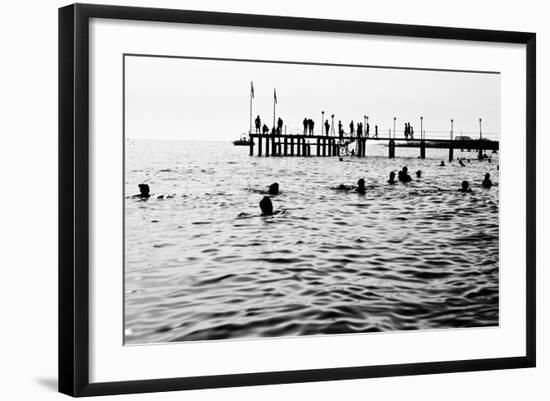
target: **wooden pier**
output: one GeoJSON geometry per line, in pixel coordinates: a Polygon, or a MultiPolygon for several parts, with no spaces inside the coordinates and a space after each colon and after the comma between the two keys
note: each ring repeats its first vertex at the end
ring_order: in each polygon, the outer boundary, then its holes
{"type": "Polygon", "coordinates": [[[480,159],[486,150],[495,151],[499,149],[499,142],[486,139],[413,139],[386,137],[351,137],[347,136],[341,137],[317,135],[288,134],[284,135],[262,134],[250,134],[250,156],[253,156],[255,146],[257,156],[274,157],[296,156],[307,157],[311,156],[324,157],[340,157],[340,148],[353,144],[355,157],[366,157],[368,141],[379,142],[387,142],[388,158],[394,158],[396,154],[396,147],[420,148],[420,156],[423,160],[426,156],[426,148],[432,148],[449,149],[449,161],[453,160],[454,150],[476,150],[480,159]]]}

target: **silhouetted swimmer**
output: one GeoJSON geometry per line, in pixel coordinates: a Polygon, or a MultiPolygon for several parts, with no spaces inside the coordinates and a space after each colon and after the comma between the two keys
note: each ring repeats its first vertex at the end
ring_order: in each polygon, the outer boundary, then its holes
{"type": "Polygon", "coordinates": [[[459,190],[460,192],[467,193],[472,192],[471,188],[469,186],[469,182],[465,180],[463,182],[462,180],[461,188],[459,190]]]}
{"type": "Polygon", "coordinates": [[[395,179],[395,173],[393,170],[391,173],[390,171],[389,180],[387,182],[392,185],[397,183],[397,181],[395,179]]]}
{"type": "Polygon", "coordinates": [[[487,189],[491,188],[493,184],[490,178],[490,174],[488,173],[486,173],[484,178],[482,182],[482,187],[487,189]]]}
{"type": "Polygon", "coordinates": [[[440,166],[445,166],[445,162],[442,160],[440,164],[440,166]]]}
{"type": "Polygon", "coordinates": [[[150,192],[150,189],[148,184],[140,184],[138,185],[140,192],[140,194],[133,195],[130,197],[135,198],[147,199],[151,196],[150,192]]]}
{"type": "Polygon", "coordinates": [[[365,184],[365,180],[362,178],[358,180],[357,185],[356,192],[362,194],[364,194],[366,191],[365,184]]]}
{"type": "Polygon", "coordinates": [[[271,195],[277,195],[279,192],[279,184],[277,183],[272,183],[269,187],[269,191],[267,192],[271,195]]]}
{"type": "Polygon", "coordinates": [[[270,198],[266,196],[264,196],[262,200],[261,200],[259,204],[260,208],[262,211],[262,215],[273,215],[273,206],[270,198]]]}
{"type": "Polygon", "coordinates": [[[405,165],[399,173],[398,172],[398,177],[399,181],[404,182],[402,183],[407,183],[411,181],[412,181],[412,179],[408,173],[408,169],[405,165]]]}
{"type": "Polygon", "coordinates": [[[422,173],[421,170],[417,170],[419,171],[416,171],[416,174],[417,178],[421,178],[422,173]]]}
{"type": "Polygon", "coordinates": [[[150,189],[148,184],[139,184],[138,186],[140,190],[140,197],[145,198],[151,197],[150,196],[150,189]]]}
{"type": "Polygon", "coordinates": [[[463,167],[465,167],[465,165],[462,159],[459,159],[459,165],[463,167]]]}

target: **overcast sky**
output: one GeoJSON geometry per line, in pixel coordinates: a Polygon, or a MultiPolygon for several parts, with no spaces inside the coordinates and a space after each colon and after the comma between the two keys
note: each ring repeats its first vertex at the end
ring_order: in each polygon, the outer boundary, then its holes
{"type": "Polygon", "coordinates": [[[450,118],[454,119],[455,135],[479,133],[479,118],[483,118],[483,130],[487,137],[494,137],[500,130],[500,74],[331,66],[323,66],[269,63],[128,56],[125,60],[126,137],[138,139],[212,140],[227,141],[237,138],[249,130],[250,96],[250,82],[254,83],[253,115],[259,115],[270,128],[273,122],[273,92],[276,87],[278,102],[276,108],[277,117],[281,117],[291,132],[301,131],[304,117],[314,118],[316,130],[320,125],[321,111],[325,110],[325,119],[334,113],[336,122],[341,119],[347,132],[350,120],[361,121],[368,114],[371,131],[376,123],[381,134],[393,127],[393,117],[397,117],[397,133],[402,135],[403,124],[409,120],[418,134],[420,130],[420,116],[424,116],[424,129],[428,131],[450,131],[450,118]]]}

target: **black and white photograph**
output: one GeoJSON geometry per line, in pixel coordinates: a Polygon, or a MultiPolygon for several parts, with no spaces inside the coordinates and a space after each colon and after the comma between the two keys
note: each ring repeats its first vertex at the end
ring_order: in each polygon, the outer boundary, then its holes
{"type": "Polygon", "coordinates": [[[274,60],[248,60],[126,53],[123,59],[124,113],[124,341],[126,345],[270,337],[332,335],[415,330],[463,329],[499,326],[499,182],[500,76],[499,71],[468,71],[406,68],[401,66],[345,65],[274,60]]]}

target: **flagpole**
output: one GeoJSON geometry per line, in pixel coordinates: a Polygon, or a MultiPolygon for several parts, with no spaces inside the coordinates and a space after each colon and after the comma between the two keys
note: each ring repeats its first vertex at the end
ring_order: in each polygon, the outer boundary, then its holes
{"type": "Polygon", "coordinates": [[[253,84],[251,80],[250,97],[250,114],[249,123],[250,121],[249,130],[249,135],[251,135],[252,131],[252,108],[253,90],[253,84]]]}
{"type": "Polygon", "coordinates": [[[274,88],[274,94],[273,115],[273,127],[275,130],[276,126],[276,95],[276,91],[274,88]]]}

